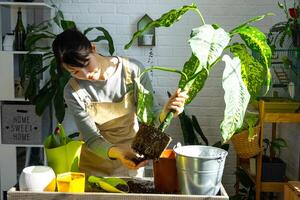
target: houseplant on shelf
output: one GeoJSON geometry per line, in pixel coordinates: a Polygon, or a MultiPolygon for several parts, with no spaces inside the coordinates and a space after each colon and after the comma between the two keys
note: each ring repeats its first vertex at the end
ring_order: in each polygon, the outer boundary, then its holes
{"type": "MultiPolygon", "coordinates": [[[[194,11],[199,15],[203,25],[192,30],[189,41],[192,51],[192,55],[185,63],[181,71],[169,68],[165,68],[158,66],[153,66],[147,69],[135,80],[139,91],[137,115],[140,121],[144,123],[148,127],[153,127],[156,117],[152,111],[152,103],[153,97],[139,82],[141,76],[146,72],[152,70],[160,70],[179,73],[181,76],[178,86],[184,91],[188,92],[189,97],[185,103],[187,105],[191,102],[200,90],[202,89],[211,69],[222,59],[226,64],[223,75],[223,87],[225,91],[225,100],[226,106],[224,115],[224,119],[221,125],[221,134],[225,142],[229,140],[236,130],[241,127],[246,109],[250,98],[255,99],[259,93],[260,89],[266,78],[269,84],[270,79],[269,64],[271,56],[271,50],[267,43],[266,37],[259,29],[254,26],[250,25],[250,23],[263,19],[265,15],[255,17],[231,30],[227,32],[216,24],[211,25],[206,24],[202,15],[195,4],[180,7],[178,10],[174,9],[164,14],[158,19],[146,25],[144,29],[134,33],[132,39],[125,47],[127,49],[132,45],[133,41],[137,39],[143,32],[150,28],[157,27],[169,27],[176,22],[188,11],[194,11]],[[233,37],[239,35],[245,44],[231,42],[233,37]],[[234,55],[233,59],[226,54],[222,57],[223,51],[228,50],[234,55]],[[256,51],[260,55],[255,59],[248,51],[256,51]]],[[[161,124],[152,132],[157,132],[162,133],[168,126],[173,117],[173,113],[170,111],[161,124]]],[[[141,149],[136,148],[134,149],[151,158],[158,158],[159,152],[153,155],[149,155],[141,149]]],[[[138,134],[136,142],[148,142],[138,136],[142,132],[143,128],[138,134]]],[[[135,147],[140,147],[143,145],[138,145],[135,147]]],[[[155,141],[150,140],[151,144],[155,141]]]]}
{"type": "MultiPolygon", "coordinates": [[[[65,20],[62,12],[54,5],[51,5],[56,8],[56,13],[54,18],[32,26],[26,37],[25,46],[29,53],[30,54],[35,51],[43,51],[43,61],[50,63],[45,66],[34,67],[34,68],[29,67],[23,70],[30,74],[30,81],[25,93],[25,98],[30,100],[35,106],[36,112],[39,116],[44,112],[47,107],[53,104],[57,121],[61,123],[63,121],[65,114],[65,105],[63,97],[63,90],[70,77],[69,73],[65,70],[60,70],[61,68],[57,66],[51,46],[53,41],[57,34],[51,31],[55,24],[61,31],[71,28],[76,28],[75,22],[65,20]],[[45,71],[49,71],[50,80],[47,81],[42,88],[38,89],[38,79],[45,71]],[[41,46],[40,42],[46,40],[48,45],[41,46]]],[[[108,31],[102,27],[89,27],[82,32],[86,35],[93,30],[102,32],[94,39],[90,42],[99,42],[104,40],[108,42],[109,52],[111,55],[115,52],[113,40],[108,31]]]]}
{"type": "Polygon", "coordinates": [[[260,152],[259,141],[260,124],[259,123],[259,116],[258,112],[251,112],[247,110],[244,119],[243,124],[240,128],[236,130],[234,135],[232,136],[231,140],[233,144],[235,150],[237,154],[240,158],[250,158],[256,155],[260,152]]]}
{"type": "Polygon", "coordinates": [[[285,140],[281,138],[276,138],[271,141],[269,139],[265,138],[264,140],[263,138],[264,146],[264,153],[262,163],[262,181],[283,181],[285,177],[285,173],[286,165],[279,157],[282,149],[287,147],[287,144],[285,140]],[[269,151],[269,156],[267,156],[267,151],[269,151]]]}
{"type": "Polygon", "coordinates": [[[279,47],[283,47],[283,43],[288,39],[292,39],[293,45],[295,47],[299,47],[300,45],[300,23],[299,19],[300,15],[299,16],[300,10],[300,2],[295,0],[294,0],[293,5],[294,6],[289,8],[286,2],[286,0],[283,0],[283,2],[278,2],[278,7],[284,12],[286,19],[286,21],[281,22],[277,23],[271,27],[269,32],[268,37],[270,43],[274,48],[278,47],[279,43],[279,47]]]}

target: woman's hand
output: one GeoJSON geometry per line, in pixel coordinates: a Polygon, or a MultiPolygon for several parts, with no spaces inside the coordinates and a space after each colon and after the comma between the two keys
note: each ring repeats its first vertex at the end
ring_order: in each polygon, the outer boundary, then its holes
{"type": "Polygon", "coordinates": [[[175,92],[169,99],[167,103],[165,104],[163,109],[160,115],[160,121],[163,121],[165,118],[168,112],[172,111],[170,110],[174,111],[174,115],[175,117],[182,113],[184,109],[184,105],[187,98],[188,100],[188,96],[186,91],[183,92],[182,93],[180,88],[175,91],[175,92]]]}
{"type": "Polygon", "coordinates": [[[137,169],[146,165],[147,161],[148,160],[145,160],[136,153],[129,147],[124,145],[117,145],[119,146],[114,146],[109,149],[108,155],[110,158],[114,158],[120,160],[124,166],[125,166],[130,169],[137,169]]]}

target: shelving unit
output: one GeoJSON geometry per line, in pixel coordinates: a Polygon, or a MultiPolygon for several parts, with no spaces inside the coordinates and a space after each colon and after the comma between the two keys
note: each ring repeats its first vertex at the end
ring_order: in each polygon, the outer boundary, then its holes
{"type": "MultiPolygon", "coordinates": [[[[2,39],[4,35],[13,31],[17,20],[17,11],[21,6],[23,24],[25,27],[29,24],[38,24],[53,17],[54,15],[54,10],[52,6],[43,2],[22,2],[0,1],[0,77],[0,110],[2,114],[2,105],[5,103],[12,103],[10,102],[22,103],[26,102],[23,96],[16,95],[15,88],[16,80],[20,80],[19,69],[22,57],[29,52],[26,51],[2,51],[3,43],[2,39]]],[[[17,183],[17,147],[43,147],[43,143],[37,144],[3,144],[2,137],[2,130],[0,129],[0,160],[1,158],[0,167],[0,199],[3,199],[3,191],[6,191],[17,183]]],[[[41,87],[46,79],[46,77],[42,76],[39,83],[41,87]]],[[[32,52],[36,55],[41,55],[45,52],[32,52]]],[[[2,117],[0,114],[0,128],[2,127],[2,117]]],[[[44,66],[47,63],[43,63],[44,66]]]]}
{"type": "MultiPolygon", "coordinates": [[[[261,124],[261,131],[259,137],[259,145],[261,149],[263,149],[264,129],[264,123],[272,123],[272,140],[276,138],[277,132],[277,124],[284,123],[300,123],[300,112],[296,112],[300,106],[300,102],[291,101],[287,102],[264,101],[262,99],[259,103],[259,108],[261,124]]],[[[261,181],[262,173],[262,155],[263,157],[262,150],[256,157],[256,175],[251,174],[248,160],[242,159],[237,156],[237,166],[241,166],[255,184],[256,192],[256,200],[260,200],[261,192],[283,192],[285,182],[265,182],[261,181]]]]}

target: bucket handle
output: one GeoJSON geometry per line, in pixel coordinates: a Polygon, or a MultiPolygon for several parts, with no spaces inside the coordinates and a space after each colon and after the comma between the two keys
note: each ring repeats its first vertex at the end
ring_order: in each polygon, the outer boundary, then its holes
{"type": "Polygon", "coordinates": [[[178,143],[173,146],[173,150],[176,148],[181,147],[183,145],[179,142],[176,142],[178,143]]]}
{"type": "Polygon", "coordinates": [[[219,158],[218,156],[217,162],[220,163],[224,161],[226,157],[227,153],[228,152],[221,152],[223,153],[219,153],[219,158]]]}

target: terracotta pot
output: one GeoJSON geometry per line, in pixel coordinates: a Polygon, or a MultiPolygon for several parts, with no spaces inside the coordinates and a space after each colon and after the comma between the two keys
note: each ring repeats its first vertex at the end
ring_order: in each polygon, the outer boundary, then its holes
{"type": "Polygon", "coordinates": [[[162,152],[162,153],[159,159],[155,161],[153,161],[153,165],[154,181],[155,189],[157,192],[172,193],[178,193],[178,181],[177,177],[176,160],[176,155],[173,149],[167,149],[162,152]]]}

